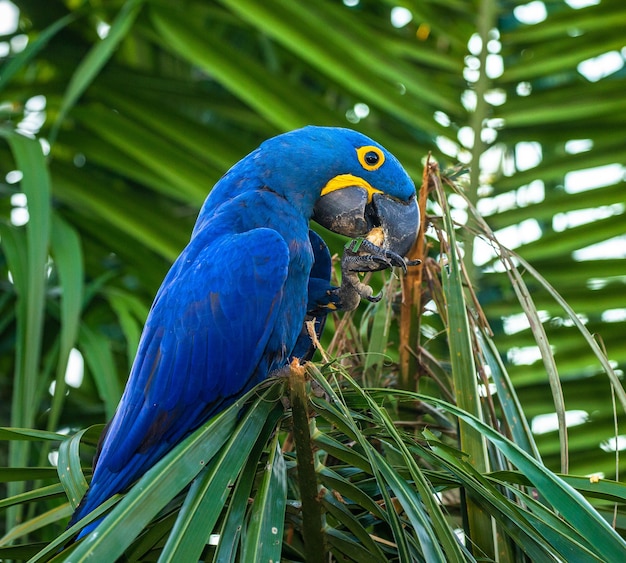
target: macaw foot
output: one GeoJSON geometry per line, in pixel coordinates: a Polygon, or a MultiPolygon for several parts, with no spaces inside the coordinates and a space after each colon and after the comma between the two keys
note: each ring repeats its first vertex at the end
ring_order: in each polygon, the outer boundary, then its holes
{"type": "Polygon", "coordinates": [[[359,274],[367,272],[372,272],[394,267],[400,267],[406,273],[408,267],[420,264],[421,260],[409,260],[390,250],[378,246],[366,238],[359,238],[349,241],[345,246],[341,262],[342,278],[341,286],[336,291],[342,310],[354,310],[358,305],[361,299],[365,299],[371,302],[381,301],[382,292],[375,296],[372,287],[360,281],[359,274]]]}
{"type": "Polygon", "coordinates": [[[364,272],[377,271],[394,267],[400,267],[405,274],[408,266],[420,265],[421,260],[408,260],[393,251],[378,246],[366,238],[358,238],[350,241],[344,246],[344,254],[342,258],[342,269],[351,272],[364,272]]]}

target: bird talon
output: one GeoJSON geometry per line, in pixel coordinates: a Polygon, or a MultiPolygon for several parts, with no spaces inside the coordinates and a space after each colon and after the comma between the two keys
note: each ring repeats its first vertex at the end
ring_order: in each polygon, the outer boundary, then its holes
{"type": "Polygon", "coordinates": [[[378,293],[380,294],[369,296],[368,298],[367,296],[365,297],[369,302],[373,303],[377,303],[381,300],[383,295],[382,291],[378,293]]]}
{"type": "Polygon", "coordinates": [[[342,258],[342,264],[345,259],[346,264],[354,264],[350,270],[362,272],[369,271],[377,271],[394,267],[400,267],[406,273],[408,265],[415,265],[413,260],[410,263],[394,251],[380,247],[366,238],[356,238],[348,242],[344,248],[344,255],[342,258]]]}

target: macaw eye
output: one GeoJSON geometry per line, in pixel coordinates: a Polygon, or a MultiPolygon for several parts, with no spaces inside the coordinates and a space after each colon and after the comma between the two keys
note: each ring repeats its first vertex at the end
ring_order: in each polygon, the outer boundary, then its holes
{"type": "Polygon", "coordinates": [[[360,164],[367,170],[370,171],[377,170],[385,162],[385,156],[382,150],[375,146],[365,146],[357,149],[357,153],[360,164]]]}
{"type": "Polygon", "coordinates": [[[372,151],[366,153],[364,157],[365,162],[369,165],[372,166],[376,164],[378,162],[379,158],[378,154],[377,154],[372,151]]]}

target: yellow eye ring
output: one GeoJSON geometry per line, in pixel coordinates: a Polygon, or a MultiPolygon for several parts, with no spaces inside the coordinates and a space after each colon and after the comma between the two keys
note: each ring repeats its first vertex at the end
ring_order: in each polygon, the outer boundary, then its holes
{"type": "Polygon", "coordinates": [[[385,156],[382,150],[375,146],[364,146],[357,149],[357,153],[359,161],[363,168],[369,171],[374,171],[381,167],[385,160],[385,156]]]}

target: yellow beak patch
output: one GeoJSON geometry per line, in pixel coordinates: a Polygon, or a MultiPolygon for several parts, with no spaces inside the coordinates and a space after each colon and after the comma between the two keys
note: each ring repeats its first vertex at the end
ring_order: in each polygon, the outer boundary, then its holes
{"type": "Polygon", "coordinates": [[[383,193],[382,191],[375,188],[362,178],[349,174],[343,174],[334,177],[325,185],[321,192],[321,197],[331,192],[348,187],[359,187],[365,189],[368,195],[367,198],[367,203],[371,202],[374,193],[383,193]]]}

